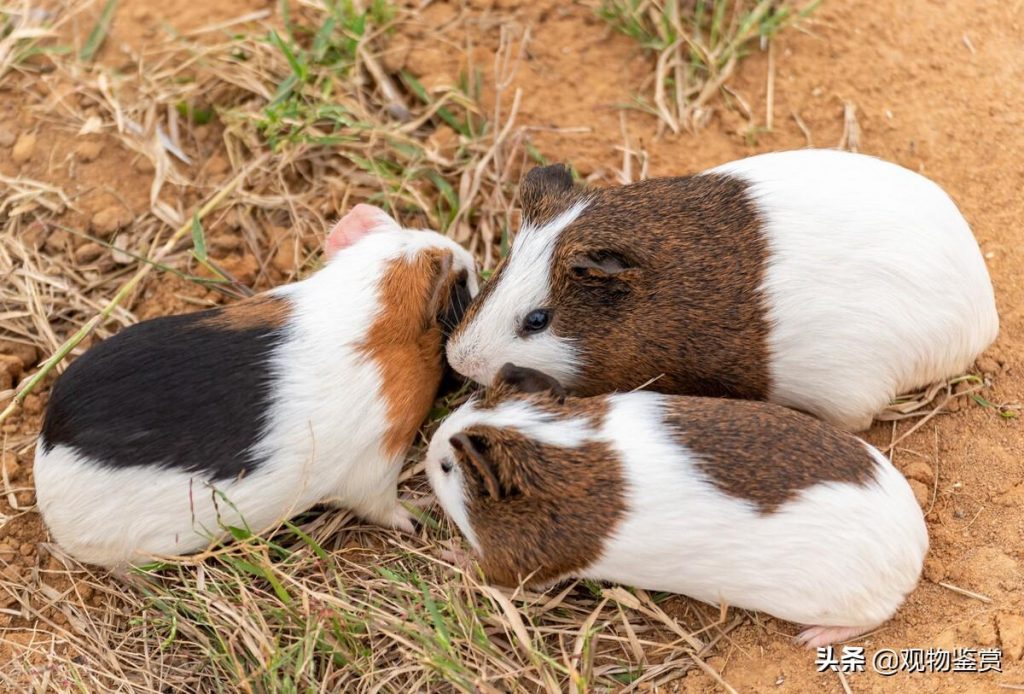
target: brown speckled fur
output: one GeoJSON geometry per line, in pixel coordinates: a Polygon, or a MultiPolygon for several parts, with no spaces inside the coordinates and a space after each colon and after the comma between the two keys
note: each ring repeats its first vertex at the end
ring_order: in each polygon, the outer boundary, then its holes
{"type": "Polygon", "coordinates": [[[715,176],[696,176],[687,178],[657,179],[600,191],[582,215],[562,233],[555,251],[552,287],[554,314],[551,329],[559,336],[580,340],[587,369],[572,390],[582,395],[635,388],[660,375],[650,389],[667,393],[762,398],[768,394],[766,326],[759,288],[768,251],[754,209],[745,196],[745,185],[734,179],[715,176]],[[566,270],[571,257],[596,251],[612,251],[635,267],[616,280],[591,282],[578,280],[566,270]]]}
{"type": "Polygon", "coordinates": [[[450,251],[431,249],[421,253],[412,261],[402,258],[392,261],[380,279],[381,307],[362,347],[363,351],[378,363],[382,376],[382,392],[387,405],[388,431],[383,445],[389,455],[401,455],[411,444],[419,427],[427,415],[437,393],[442,378],[442,330],[437,318],[440,309],[449,298],[459,274],[452,271],[452,255],[450,251]]]}
{"type": "Polygon", "coordinates": [[[515,586],[527,578],[530,585],[544,584],[579,571],[598,559],[606,540],[626,513],[622,472],[616,456],[605,443],[591,442],[573,449],[541,445],[512,429],[498,429],[486,426],[471,426],[464,431],[483,445],[500,482],[502,498],[493,500],[480,478],[465,460],[460,459],[467,483],[467,506],[471,522],[483,550],[480,565],[488,580],[503,586],[515,586]]]}
{"type": "Polygon", "coordinates": [[[665,408],[665,423],[672,437],[698,456],[697,466],[715,486],[727,494],[753,502],[762,513],[772,513],[803,490],[821,482],[841,482],[865,485],[874,479],[878,464],[859,439],[807,415],[768,403],[708,398],[677,397],[668,399],[665,408]]]}
{"type": "Polygon", "coordinates": [[[524,212],[524,221],[536,226],[541,226],[569,208],[576,201],[590,197],[594,192],[584,187],[576,185],[568,168],[560,164],[534,168],[525,175],[521,183],[519,193],[521,206],[524,212]]]}
{"type": "Polygon", "coordinates": [[[242,330],[267,327],[282,327],[287,321],[291,312],[291,305],[287,299],[267,294],[260,294],[239,301],[224,307],[207,311],[200,321],[208,326],[233,330],[242,330]]]}
{"type": "MultiPolygon", "coordinates": [[[[543,224],[581,199],[590,199],[586,210],[558,237],[551,277],[553,314],[550,328],[557,336],[574,340],[582,352],[584,367],[571,389],[578,396],[634,389],[657,377],[648,388],[665,393],[762,399],[769,393],[767,326],[760,287],[768,254],[756,210],[746,194],[746,185],[738,179],[714,175],[654,179],[619,187],[592,190],[572,183],[561,166],[532,170],[523,180],[520,193],[525,223],[543,224]],[[623,259],[631,266],[609,278],[585,266],[573,271],[574,261],[609,258],[623,259]]],[[[502,265],[466,314],[463,324],[470,322],[501,279],[502,265]]]]}

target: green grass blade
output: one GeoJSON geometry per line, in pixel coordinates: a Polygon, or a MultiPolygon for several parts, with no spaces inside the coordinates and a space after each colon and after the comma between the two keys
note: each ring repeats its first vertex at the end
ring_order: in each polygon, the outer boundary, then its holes
{"type": "Polygon", "coordinates": [[[117,4],[117,0],[107,0],[102,11],[99,19],[87,39],[85,44],[79,54],[80,59],[85,62],[91,61],[95,54],[102,45],[109,31],[117,4]]]}

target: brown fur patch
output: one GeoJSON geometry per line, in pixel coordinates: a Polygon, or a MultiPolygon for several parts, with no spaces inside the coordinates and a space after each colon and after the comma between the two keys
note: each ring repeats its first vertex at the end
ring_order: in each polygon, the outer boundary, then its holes
{"type": "Polygon", "coordinates": [[[229,330],[242,330],[265,327],[281,327],[287,322],[292,310],[291,304],[287,299],[269,294],[262,294],[244,299],[227,306],[207,311],[200,320],[201,324],[229,330]]]}
{"type": "MultiPolygon", "coordinates": [[[[524,180],[521,195],[525,219],[533,223],[546,222],[582,198],[591,199],[583,213],[562,232],[556,247],[551,277],[552,297],[548,307],[522,307],[524,311],[540,308],[554,308],[550,329],[558,336],[574,340],[582,352],[583,369],[576,382],[563,384],[579,396],[635,389],[656,378],[648,389],[666,393],[762,399],[769,394],[767,326],[763,296],[759,292],[769,252],[755,207],[746,194],[747,184],[736,178],[714,175],[654,179],[608,189],[564,188],[564,178],[546,174],[529,187],[530,172],[524,180]],[[624,271],[604,272],[604,268],[618,268],[622,261],[628,266],[624,271]]],[[[467,311],[463,326],[471,321],[501,281],[504,261],[467,311]]]]}
{"type": "Polygon", "coordinates": [[[804,489],[823,482],[840,482],[865,485],[874,479],[878,464],[859,439],[805,414],[769,403],[708,398],[677,397],[669,399],[665,409],[665,423],[673,437],[697,456],[697,466],[715,486],[727,494],[753,502],[762,513],[772,513],[804,489]]]}
{"type": "Polygon", "coordinates": [[[538,444],[515,430],[473,425],[465,433],[486,442],[486,453],[498,474],[503,495],[498,499],[492,498],[479,478],[465,462],[459,461],[467,481],[467,506],[472,526],[483,549],[480,565],[488,579],[500,585],[513,587],[528,578],[531,585],[542,584],[579,572],[599,558],[606,540],[625,515],[624,479],[617,456],[605,443],[591,442],[576,448],[562,448],[538,444]]]}
{"type": "Polygon", "coordinates": [[[660,375],[649,389],[667,393],[764,399],[769,391],[767,326],[760,287],[768,252],[755,208],[746,195],[746,184],[730,177],[703,175],[682,178],[655,179],[597,192],[588,208],[563,232],[556,247],[552,277],[552,330],[558,335],[579,341],[586,366],[572,389],[581,395],[633,389],[660,375]],[[571,270],[582,256],[607,266],[609,256],[626,264],[630,269],[603,278],[571,270]]]}
{"type": "Polygon", "coordinates": [[[381,277],[379,286],[381,306],[362,347],[363,352],[378,363],[382,377],[382,393],[387,405],[388,429],[383,446],[389,455],[400,455],[408,449],[435,399],[443,372],[442,351],[442,330],[438,320],[440,309],[451,299],[454,285],[458,280],[457,273],[452,271],[452,253],[441,249],[426,249],[412,259],[400,258],[392,261],[381,277]]]}
{"type": "Polygon", "coordinates": [[[550,221],[566,210],[576,201],[589,196],[591,191],[575,184],[568,168],[561,164],[547,166],[535,168],[526,173],[520,184],[519,195],[524,222],[534,226],[540,226],[550,221]]]}

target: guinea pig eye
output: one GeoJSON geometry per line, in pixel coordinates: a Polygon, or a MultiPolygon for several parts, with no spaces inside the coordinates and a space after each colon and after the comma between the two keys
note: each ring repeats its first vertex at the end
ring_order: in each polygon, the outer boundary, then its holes
{"type": "Polygon", "coordinates": [[[441,468],[444,473],[450,473],[453,468],[453,461],[449,458],[444,458],[441,463],[441,468]]]}
{"type": "Polygon", "coordinates": [[[550,323],[551,311],[546,309],[538,309],[531,312],[523,319],[521,329],[522,333],[527,334],[537,333],[546,329],[550,323]]]}

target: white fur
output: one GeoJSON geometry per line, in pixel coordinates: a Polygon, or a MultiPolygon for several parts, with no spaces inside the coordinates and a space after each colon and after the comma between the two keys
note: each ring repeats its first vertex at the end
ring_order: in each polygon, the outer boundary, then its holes
{"type": "Polygon", "coordinates": [[[475,318],[451,339],[447,347],[447,355],[450,363],[456,371],[481,383],[488,383],[505,363],[510,361],[520,366],[540,369],[564,383],[571,383],[577,371],[577,352],[569,339],[559,337],[550,330],[520,338],[518,331],[526,315],[535,309],[550,308],[550,278],[554,249],[561,231],[572,223],[586,207],[586,201],[580,201],[552,220],[540,226],[525,224],[517,236],[503,270],[499,287],[481,307],[475,318]]]}
{"type": "Polygon", "coordinates": [[[963,372],[997,336],[998,320],[989,274],[970,228],[948,195],[932,181],[897,165],[873,157],[831,150],[803,150],[754,156],[711,170],[745,179],[765,224],[771,254],[762,288],[767,301],[773,402],[804,409],[846,429],[861,430],[898,394],[963,372]]]}
{"type": "Polygon", "coordinates": [[[612,396],[612,405],[601,435],[619,452],[627,480],[628,514],[605,547],[601,558],[582,573],[587,577],[685,594],[707,602],[758,610],[801,624],[874,627],[890,617],[917,583],[928,542],[923,517],[910,488],[898,471],[876,451],[866,445],[878,462],[876,481],[866,487],[834,482],[815,484],[771,514],[762,514],[751,502],[723,494],[695,466],[695,456],[666,435],[660,412],[666,396],[648,393],[612,396]]]}
{"type": "Polygon", "coordinates": [[[46,454],[40,439],[34,466],[39,508],[56,541],[81,561],[108,566],[141,562],[153,556],[188,554],[223,536],[226,525],[261,531],[319,502],[330,502],[383,525],[401,525],[407,516],[398,503],[396,482],[405,455],[389,455],[381,446],[387,423],[379,367],[358,350],[379,307],[378,280],[386,262],[403,254],[410,255],[429,247],[450,248],[455,254],[455,269],[468,269],[470,292],[475,293],[475,269],[471,255],[452,241],[434,233],[391,228],[374,232],[335,256],[326,267],[305,281],[280,288],[275,293],[293,302],[287,338],[272,357],[273,398],[267,430],[256,451],[270,458],[243,479],[210,483],[202,474],[144,466],[115,469],[85,458],[66,446],[56,446],[46,454]]]}
{"type": "MultiPolygon", "coordinates": [[[[766,299],[773,401],[813,413],[845,429],[862,430],[897,394],[961,373],[995,338],[999,327],[992,288],[980,251],[967,223],[948,196],[935,183],[902,167],[868,156],[829,150],[803,150],[754,156],[710,170],[746,180],[764,223],[770,255],[761,289],[766,299]]],[[[557,236],[580,212],[576,208],[541,229],[526,228],[514,241],[509,265],[476,314],[448,346],[452,364],[457,371],[487,385],[505,362],[544,370],[568,386],[585,365],[579,363],[579,350],[547,332],[519,340],[514,332],[525,313],[548,302],[550,263],[557,236]]],[[[720,252],[730,252],[726,238],[720,252]]]]}
{"type": "MultiPolygon", "coordinates": [[[[821,483],[806,489],[772,513],[762,514],[753,503],[720,492],[697,466],[695,454],[681,446],[665,432],[663,407],[669,397],[645,391],[611,396],[609,412],[601,428],[591,439],[608,442],[619,455],[625,480],[626,513],[623,521],[613,530],[597,560],[578,574],[582,577],[683,594],[711,603],[763,611],[787,620],[810,625],[873,628],[890,617],[917,583],[928,544],[924,519],[906,480],[878,451],[864,444],[878,464],[874,481],[865,486],[834,482],[821,483]]],[[[428,476],[440,502],[477,551],[482,552],[470,523],[458,464],[446,475],[439,464],[451,454],[448,438],[471,424],[504,421],[518,409],[510,408],[505,415],[489,415],[470,402],[443,423],[431,443],[427,458],[428,476]]],[[[562,437],[571,446],[584,440],[576,433],[562,437]]],[[[508,424],[529,434],[535,423],[508,424]]]]}

